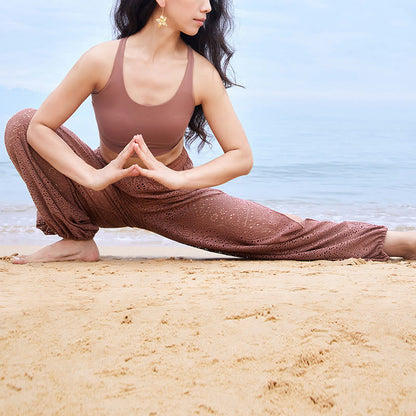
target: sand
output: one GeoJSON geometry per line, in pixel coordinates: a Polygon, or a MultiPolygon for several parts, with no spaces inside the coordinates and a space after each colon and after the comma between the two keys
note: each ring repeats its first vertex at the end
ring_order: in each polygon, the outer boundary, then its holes
{"type": "MultiPolygon", "coordinates": [[[[337,262],[246,261],[220,257],[203,252],[175,247],[160,248],[102,248],[103,260],[94,264],[75,262],[14,266],[4,257],[0,262],[0,415],[170,415],[416,415],[416,262],[395,260],[384,263],[349,260],[337,262]]],[[[0,256],[28,250],[0,247],[0,256]]]]}

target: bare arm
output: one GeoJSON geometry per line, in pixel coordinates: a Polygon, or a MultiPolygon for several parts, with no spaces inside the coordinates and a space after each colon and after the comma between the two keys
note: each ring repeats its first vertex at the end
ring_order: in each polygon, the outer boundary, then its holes
{"type": "Polygon", "coordinates": [[[225,183],[239,176],[248,174],[252,168],[253,162],[252,154],[250,146],[243,128],[234,110],[226,90],[217,72],[211,72],[210,78],[206,77],[202,100],[202,105],[205,116],[212,130],[224,153],[224,154],[203,165],[194,168],[190,170],[184,171],[185,183],[184,187],[189,188],[197,188],[215,186],[225,183]]]}
{"type": "Polygon", "coordinates": [[[35,114],[29,126],[27,139],[32,148],[60,172],[80,184],[93,189],[103,189],[109,184],[118,180],[125,176],[130,176],[138,173],[135,165],[128,169],[122,169],[124,163],[134,152],[134,144],[130,144],[120,155],[109,168],[100,170],[94,168],[85,162],[73,152],[71,148],[56,134],[56,130],[71,116],[82,103],[97,87],[101,81],[98,74],[102,73],[102,57],[103,52],[92,49],[81,57],[58,87],[50,94],[35,114]]]}
{"type": "Polygon", "coordinates": [[[253,163],[252,152],[243,128],[233,108],[225,88],[218,73],[210,64],[199,62],[199,71],[194,72],[198,77],[195,82],[195,100],[197,104],[201,103],[207,120],[224,153],[224,154],[203,165],[187,170],[179,172],[170,172],[154,159],[142,140],[139,143],[138,154],[148,169],[141,169],[141,174],[150,177],[171,188],[178,189],[195,189],[216,186],[235,178],[249,173],[253,163]]]}

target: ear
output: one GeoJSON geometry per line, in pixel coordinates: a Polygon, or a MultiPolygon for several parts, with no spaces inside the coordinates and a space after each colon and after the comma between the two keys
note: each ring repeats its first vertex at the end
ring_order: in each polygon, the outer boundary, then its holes
{"type": "Polygon", "coordinates": [[[159,6],[160,7],[162,8],[166,6],[166,0],[156,0],[156,1],[159,6]]]}

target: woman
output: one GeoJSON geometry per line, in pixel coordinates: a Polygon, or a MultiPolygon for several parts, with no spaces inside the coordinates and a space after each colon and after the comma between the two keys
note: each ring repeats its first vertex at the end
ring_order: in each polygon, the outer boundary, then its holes
{"type": "Polygon", "coordinates": [[[180,242],[213,251],[255,259],[339,259],[351,257],[384,260],[391,256],[414,258],[416,254],[416,236],[414,232],[389,232],[385,227],[355,222],[332,223],[300,218],[279,213],[255,203],[231,197],[212,187],[249,173],[252,166],[252,154],[246,136],[227,95],[225,88],[232,85],[225,71],[232,53],[224,39],[230,24],[227,0],[120,0],[115,10],[115,24],[119,33],[118,40],[103,43],[85,53],[37,111],[24,109],[9,121],[5,132],[6,147],[13,162],[27,185],[38,211],[37,226],[46,234],[57,234],[63,239],[30,255],[12,258],[14,263],[72,260],[97,261],[100,254],[93,238],[99,227],[138,227],[155,232],[180,242]],[[93,151],[62,125],[90,94],[92,98],[100,134],[100,148],[93,151]],[[184,147],[184,136],[189,143],[197,138],[206,143],[206,121],[225,153],[200,167],[193,167],[184,147]]]}

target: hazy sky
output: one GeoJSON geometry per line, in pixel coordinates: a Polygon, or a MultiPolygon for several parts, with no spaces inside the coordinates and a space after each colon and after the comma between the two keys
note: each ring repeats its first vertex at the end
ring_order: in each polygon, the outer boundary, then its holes
{"type": "MultiPolygon", "coordinates": [[[[238,78],[248,88],[244,91],[245,97],[259,97],[263,99],[288,98],[321,98],[393,100],[416,103],[416,2],[411,0],[294,0],[236,0],[234,4],[236,19],[234,42],[237,51],[234,65],[238,78]]],[[[54,87],[83,52],[91,46],[112,37],[109,15],[113,0],[14,0],[0,3],[0,90],[16,88],[38,92],[45,94],[54,87]]]]}

